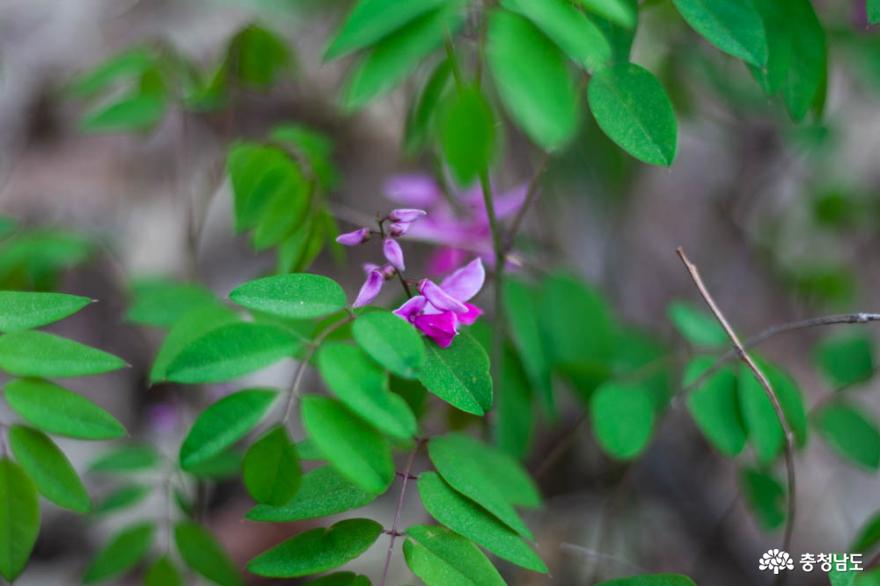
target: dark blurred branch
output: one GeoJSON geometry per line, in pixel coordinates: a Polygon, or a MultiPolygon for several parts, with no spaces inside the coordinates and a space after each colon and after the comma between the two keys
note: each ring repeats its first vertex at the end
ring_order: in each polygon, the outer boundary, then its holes
{"type": "Polygon", "coordinates": [[[386,554],[382,577],[380,586],[385,586],[392,557],[394,544],[399,532],[399,526],[407,488],[409,480],[413,477],[411,473],[414,462],[419,451],[422,446],[427,440],[423,438],[418,440],[416,445],[410,454],[407,461],[405,469],[402,475],[402,483],[394,518],[392,526],[389,532],[389,542],[386,554]]]}
{"type": "Polygon", "coordinates": [[[787,502],[788,508],[782,549],[789,550],[796,513],[796,481],[793,458],[794,445],[793,434],[786,419],[780,402],[770,382],[764,373],[747,352],[737,335],[716,303],[702,280],[696,265],[689,260],[681,246],[676,251],[686,268],[707,305],[726,332],[733,344],[735,353],[740,359],[753,373],[764,389],[771,402],[777,418],[784,432],[784,455],[787,477],[787,502]]]}

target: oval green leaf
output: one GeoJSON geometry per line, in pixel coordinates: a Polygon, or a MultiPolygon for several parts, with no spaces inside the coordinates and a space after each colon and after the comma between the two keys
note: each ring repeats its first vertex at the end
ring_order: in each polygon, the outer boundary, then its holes
{"type": "Polygon", "coordinates": [[[404,543],[403,550],[408,567],[428,586],[502,586],[506,584],[488,558],[469,540],[441,526],[418,525],[409,527],[406,532],[409,539],[404,543]]]}
{"type": "MultiPolygon", "coordinates": [[[[747,433],[740,408],[738,393],[738,380],[734,370],[725,368],[710,376],[703,384],[688,395],[686,401],[688,410],[699,428],[712,445],[723,454],[730,457],[738,455],[744,447],[747,439],[747,433]]],[[[714,363],[714,359],[707,357],[698,357],[687,366],[685,377],[685,386],[695,380],[714,363]]]]}
{"type": "Polygon", "coordinates": [[[292,499],[300,488],[301,470],[296,448],[289,438],[283,426],[276,426],[257,441],[248,449],[243,462],[243,481],[249,493],[257,502],[277,506],[283,505],[292,499]]]}
{"type": "Polygon", "coordinates": [[[876,424],[863,414],[861,410],[844,403],[832,403],[822,408],[815,416],[815,423],[820,433],[828,444],[839,454],[850,461],[868,470],[875,471],[880,467],[880,433],[876,424]]]}
{"type": "Polygon", "coordinates": [[[87,569],[83,577],[83,582],[89,584],[104,581],[122,575],[137,564],[148,552],[152,542],[155,528],[152,523],[140,523],[122,530],[111,539],[104,549],[99,552],[87,569]]]}
{"type": "Polygon", "coordinates": [[[89,495],[76,472],[64,454],[47,435],[37,430],[19,425],[13,425],[9,430],[9,443],[16,460],[33,481],[42,495],[59,506],[80,513],[88,512],[91,506],[89,495]]]}
{"type": "Polygon", "coordinates": [[[173,326],[163,341],[155,358],[150,373],[150,382],[153,383],[167,379],[167,372],[169,364],[186,348],[195,341],[213,330],[225,325],[239,321],[238,317],[228,308],[213,302],[191,311],[182,316],[173,326]]]}
{"type": "Polygon", "coordinates": [[[111,474],[137,472],[154,469],[161,463],[162,459],[158,452],[152,447],[148,445],[140,445],[136,444],[117,448],[101,456],[92,462],[89,468],[91,472],[107,473],[111,474]]]}
{"type": "Polygon", "coordinates": [[[489,103],[478,87],[468,86],[450,93],[442,107],[439,122],[439,136],[443,154],[458,185],[469,185],[481,175],[487,173],[496,151],[496,129],[495,116],[489,103]]]}
{"type": "Polygon", "coordinates": [[[144,586],[184,586],[183,579],[178,570],[168,556],[163,556],[151,566],[146,575],[144,581],[144,586]]]}
{"type": "Polygon", "coordinates": [[[414,378],[426,359],[425,343],[412,326],[402,319],[387,311],[375,311],[358,316],[352,327],[353,338],[367,354],[382,366],[398,376],[405,378],[414,378]]]}
{"type": "Polygon", "coordinates": [[[328,277],[305,273],[297,273],[268,277],[248,282],[234,289],[230,294],[230,300],[248,309],[262,312],[279,317],[294,319],[311,319],[327,316],[346,307],[346,294],[340,285],[328,277]]]}
{"type": "Polygon", "coordinates": [[[758,67],[764,66],[768,59],[766,34],[761,16],[750,0],[674,0],[674,4],[684,20],[702,36],[721,50],[758,67]]]}
{"type": "Polygon", "coordinates": [[[0,336],[0,369],[17,376],[43,377],[47,378],[84,376],[104,373],[120,369],[125,366],[125,362],[119,358],[103,351],[48,333],[37,331],[19,331],[0,336]]]}
{"type": "Polygon", "coordinates": [[[637,5],[635,1],[631,0],[578,0],[581,5],[590,12],[626,29],[631,29],[635,27],[637,20],[637,5]]]}
{"type": "Polygon", "coordinates": [[[427,352],[427,359],[419,374],[419,380],[431,393],[455,407],[468,413],[481,416],[492,407],[493,399],[492,380],[490,374],[489,358],[482,346],[469,333],[460,333],[450,347],[443,349],[432,343],[426,344],[427,352]]]}
{"type": "Polygon", "coordinates": [[[0,502],[16,505],[0,507],[0,574],[8,581],[12,583],[25,568],[39,532],[40,520],[39,500],[36,486],[20,467],[7,457],[0,460],[0,502]]]}
{"type": "Polygon", "coordinates": [[[590,400],[590,417],[595,435],[600,445],[610,456],[624,460],[635,458],[645,449],[652,435],[654,420],[654,406],[649,392],[644,387],[625,385],[609,382],[596,389],[590,400]]]}
{"type": "Polygon", "coordinates": [[[0,332],[10,332],[30,329],[50,324],[63,319],[75,313],[93,301],[86,297],[57,293],[9,291],[0,291],[0,332]]]}
{"type": "Polygon", "coordinates": [[[242,586],[244,581],[240,573],[222,547],[210,532],[198,524],[190,521],[184,521],[177,524],[174,529],[174,539],[181,556],[186,564],[194,571],[216,584],[223,586],[242,586]]]}

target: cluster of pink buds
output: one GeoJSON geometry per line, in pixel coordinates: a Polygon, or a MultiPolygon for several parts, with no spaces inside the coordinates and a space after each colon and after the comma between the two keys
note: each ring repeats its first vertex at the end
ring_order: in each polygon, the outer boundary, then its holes
{"type": "Polygon", "coordinates": [[[377,231],[366,227],[340,235],[336,240],[340,244],[347,246],[356,246],[364,243],[374,236],[379,236],[383,238],[382,248],[387,264],[379,265],[369,263],[365,265],[366,279],[352,307],[360,307],[368,304],[379,295],[385,281],[405,272],[405,261],[403,251],[397,239],[406,234],[413,222],[427,214],[424,210],[404,208],[392,210],[386,217],[379,219],[377,231]]]}

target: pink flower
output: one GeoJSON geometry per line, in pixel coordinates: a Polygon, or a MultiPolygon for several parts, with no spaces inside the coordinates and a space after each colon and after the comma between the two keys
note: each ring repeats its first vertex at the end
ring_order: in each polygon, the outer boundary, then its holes
{"type": "Polygon", "coordinates": [[[485,282],[485,271],[482,260],[478,258],[455,271],[438,285],[427,279],[421,281],[419,287],[420,295],[411,298],[393,312],[397,315],[408,321],[443,348],[448,347],[459,332],[458,325],[471,325],[482,313],[481,309],[467,302],[479,292],[485,282]]]}
{"type": "Polygon", "coordinates": [[[375,299],[380,293],[385,280],[385,276],[381,268],[377,267],[367,269],[367,277],[359,292],[357,297],[352,306],[356,308],[367,305],[375,299]]]}
{"type": "Polygon", "coordinates": [[[383,243],[383,253],[387,261],[395,268],[401,272],[405,270],[405,263],[402,249],[397,241],[391,238],[386,238],[383,243]]]}
{"type": "Polygon", "coordinates": [[[386,183],[384,189],[389,198],[402,204],[412,206],[427,207],[443,197],[438,185],[430,176],[423,174],[402,174],[391,177],[386,183]]]}
{"type": "Polygon", "coordinates": [[[336,239],[336,242],[345,246],[356,246],[361,244],[368,240],[371,234],[370,230],[367,228],[362,228],[357,230],[339,235],[336,239]]]}
{"type": "Polygon", "coordinates": [[[414,222],[423,216],[427,215],[426,211],[420,209],[404,208],[399,208],[391,211],[387,218],[393,222],[408,223],[414,222]]]}

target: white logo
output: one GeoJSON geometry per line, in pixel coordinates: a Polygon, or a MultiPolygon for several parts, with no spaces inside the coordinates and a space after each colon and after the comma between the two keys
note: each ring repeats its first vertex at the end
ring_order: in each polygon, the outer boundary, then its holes
{"type": "Polygon", "coordinates": [[[778,574],[781,570],[794,570],[793,562],[790,556],[787,552],[775,548],[769,550],[763,554],[759,561],[759,570],[763,571],[772,570],[774,574],[778,574]]]}

